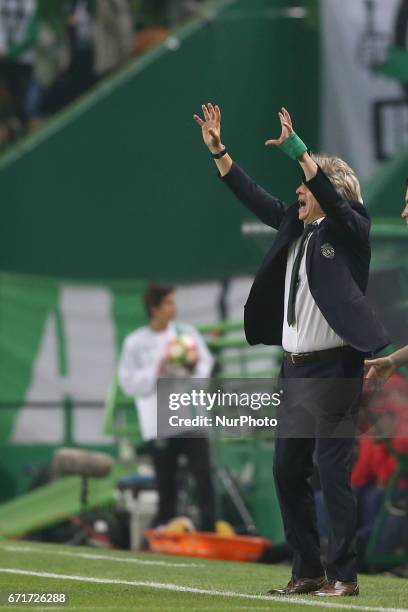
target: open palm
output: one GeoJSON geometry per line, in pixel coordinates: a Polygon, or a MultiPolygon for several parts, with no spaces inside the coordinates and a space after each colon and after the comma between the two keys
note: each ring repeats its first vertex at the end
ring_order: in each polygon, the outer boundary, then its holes
{"type": "Polygon", "coordinates": [[[220,148],[221,144],[221,112],[219,106],[209,103],[206,105],[202,105],[204,120],[197,115],[193,115],[194,120],[200,125],[204,142],[210,150],[216,150],[220,148]]]}
{"type": "Polygon", "coordinates": [[[287,111],[283,106],[281,110],[278,114],[280,119],[281,125],[281,136],[277,139],[270,139],[265,142],[265,146],[279,146],[294,132],[291,117],[288,111],[287,111]]]}

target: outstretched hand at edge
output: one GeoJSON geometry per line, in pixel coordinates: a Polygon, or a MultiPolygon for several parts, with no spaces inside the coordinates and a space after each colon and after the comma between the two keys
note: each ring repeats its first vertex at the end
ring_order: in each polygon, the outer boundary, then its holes
{"type": "Polygon", "coordinates": [[[396,370],[395,364],[393,360],[390,356],[365,360],[365,364],[366,368],[369,368],[366,378],[373,387],[377,390],[381,390],[385,383],[396,370]]]}

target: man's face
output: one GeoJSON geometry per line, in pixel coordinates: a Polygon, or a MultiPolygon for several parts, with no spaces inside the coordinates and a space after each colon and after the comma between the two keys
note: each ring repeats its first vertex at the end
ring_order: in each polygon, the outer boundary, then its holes
{"type": "Polygon", "coordinates": [[[298,197],[299,207],[299,211],[298,215],[300,220],[306,224],[310,224],[317,219],[325,215],[317,201],[309,189],[302,183],[297,189],[296,193],[298,197]]]}
{"type": "Polygon", "coordinates": [[[175,319],[177,311],[175,293],[168,293],[163,299],[160,305],[152,308],[152,317],[159,321],[163,323],[167,323],[174,319],[175,319]]]}
{"type": "Polygon", "coordinates": [[[408,226],[408,187],[406,193],[405,198],[405,206],[401,214],[401,215],[405,220],[408,226]]]}

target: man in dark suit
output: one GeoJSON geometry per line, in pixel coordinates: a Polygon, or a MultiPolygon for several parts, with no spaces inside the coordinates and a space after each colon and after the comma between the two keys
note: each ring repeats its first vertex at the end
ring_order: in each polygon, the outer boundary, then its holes
{"type": "Polygon", "coordinates": [[[219,107],[208,104],[202,107],[204,118],[193,116],[202,129],[203,138],[217,165],[221,179],[241,201],[266,224],[277,229],[278,233],[255,278],[245,308],[245,332],[249,344],[283,345],[284,359],[281,375],[285,383],[285,403],[278,417],[282,427],[275,446],[274,474],[287,539],[294,552],[292,578],[285,588],[270,590],[271,594],[289,595],[303,593],[338,596],[359,594],[355,562],[355,542],[356,510],[350,482],[354,441],[352,429],[343,427],[354,415],[363,377],[364,356],[375,353],[388,344],[386,332],[376,318],[365,297],[370,262],[369,217],[362,201],[358,179],[350,167],[340,159],[310,155],[305,145],[295,133],[289,113],[283,108],[279,114],[282,130],[280,138],[264,143],[279,147],[302,167],[303,179],[297,190],[298,201],[289,207],[257,185],[231,158],[221,141],[221,113],[219,107]],[[312,474],[314,452],[330,521],[330,541],[325,575],[321,562],[312,486],[309,481],[312,474]],[[299,378],[318,390],[309,402],[312,406],[312,414],[297,393],[299,378]],[[303,427],[311,424],[314,432],[302,435],[303,427]],[[354,382],[350,393],[346,381],[354,382]],[[337,426],[343,433],[336,433],[337,426]]]}

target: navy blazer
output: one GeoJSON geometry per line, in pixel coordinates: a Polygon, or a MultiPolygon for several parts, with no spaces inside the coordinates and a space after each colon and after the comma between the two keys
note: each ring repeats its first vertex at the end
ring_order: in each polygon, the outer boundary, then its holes
{"type": "MultiPolygon", "coordinates": [[[[365,297],[368,280],[371,253],[369,235],[371,223],[367,210],[360,202],[346,200],[337,192],[328,177],[319,167],[317,175],[305,184],[319,203],[326,216],[309,240],[306,256],[306,269],[310,291],[319,309],[331,328],[349,345],[362,352],[371,354],[377,352],[389,344],[389,337],[365,297]]],[[[237,164],[233,163],[231,170],[222,180],[246,207],[267,225],[277,229],[278,233],[255,278],[245,308],[245,334],[249,344],[281,345],[284,313],[284,300],[286,265],[289,245],[302,234],[304,223],[298,219],[298,202],[288,207],[283,202],[269,194],[252,180],[237,164]]]]}

